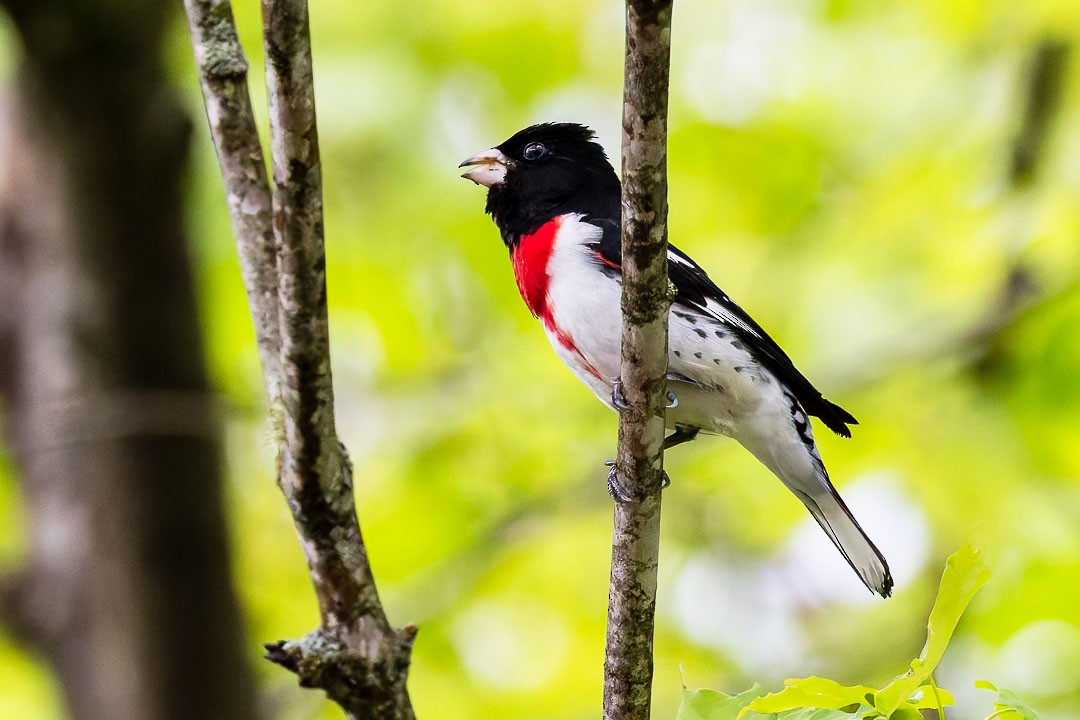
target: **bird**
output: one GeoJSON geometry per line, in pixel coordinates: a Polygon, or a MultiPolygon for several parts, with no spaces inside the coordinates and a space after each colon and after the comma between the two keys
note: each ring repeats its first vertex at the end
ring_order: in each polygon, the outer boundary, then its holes
{"type": "MultiPolygon", "coordinates": [[[[485,212],[490,215],[508,249],[517,287],[529,311],[539,320],[557,356],[608,407],[617,411],[622,403],[619,380],[621,352],[621,183],[593,130],[583,124],[561,122],[530,125],[498,145],[472,155],[458,166],[466,169],[462,177],[487,188],[485,212]]],[[[668,397],[666,449],[695,439],[701,434],[732,437],[773,473],[805,506],[867,588],[884,598],[891,595],[893,579],[884,555],[867,536],[831,482],[814,437],[809,417],[817,417],[828,429],[847,439],[856,417],[823,396],[762,327],[724,293],[695,261],[669,242],[667,253],[669,278],[675,290],[669,316],[668,397]]]]}

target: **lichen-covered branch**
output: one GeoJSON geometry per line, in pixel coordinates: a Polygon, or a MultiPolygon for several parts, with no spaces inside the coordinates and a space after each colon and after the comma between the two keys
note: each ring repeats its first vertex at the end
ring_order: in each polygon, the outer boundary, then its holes
{"type": "Polygon", "coordinates": [[[321,177],[315,111],[307,4],[302,0],[263,0],[263,24],[270,105],[273,193],[267,185],[245,85],[246,67],[226,0],[186,0],[211,125],[225,177],[269,389],[280,425],[279,484],[289,504],[310,571],[320,611],[321,626],[301,639],[267,644],[267,658],[298,674],[302,686],[321,688],[353,718],[406,720],[414,716],[405,684],[416,628],[392,629],[380,604],[355,512],[351,467],[336,434],[329,350],[321,177]]]}
{"type": "Polygon", "coordinates": [[[272,406],[278,403],[280,396],[280,341],[277,294],[277,261],[271,222],[271,196],[262,148],[252,110],[247,81],[248,64],[239,40],[229,0],[184,0],[211,132],[214,139],[222,172],[246,290],[255,328],[264,379],[272,406]]]}
{"type": "Polygon", "coordinates": [[[649,717],[653,668],[652,652],[663,472],[663,445],[667,356],[667,318],[671,300],[667,271],[667,206],[666,149],[671,10],[671,0],[627,0],[622,159],[623,189],[622,244],[623,271],[622,388],[629,407],[620,414],[617,469],[631,500],[615,504],[612,560],[605,667],[604,716],[607,720],[644,720],[649,717]]]}

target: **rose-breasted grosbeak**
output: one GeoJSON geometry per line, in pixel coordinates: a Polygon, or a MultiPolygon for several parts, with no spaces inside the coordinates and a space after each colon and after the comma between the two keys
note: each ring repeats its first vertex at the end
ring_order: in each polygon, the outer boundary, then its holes
{"type": "MultiPolygon", "coordinates": [[[[519,291],[532,314],[540,320],[557,355],[608,407],[618,407],[621,333],[621,277],[620,182],[592,130],[579,124],[553,123],[527,127],[499,145],[465,159],[463,177],[489,188],[486,206],[508,247],[519,291]]],[[[840,436],[851,437],[847,425],[856,424],[854,416],[828,400],[799,372],[784,351],[684,253],[669,245],[668,270],[677,293],[669,315],[669,389],[676,401],[665,416],[673,433],[665,440],[665,448],[694,439],[699,432],[733,437],[774,473],[804,504],[869,589],[887,598],[894,583],[884,557],[863,531],[831,483],[816,445],[808,416],[815,416],[840,436]]]]}

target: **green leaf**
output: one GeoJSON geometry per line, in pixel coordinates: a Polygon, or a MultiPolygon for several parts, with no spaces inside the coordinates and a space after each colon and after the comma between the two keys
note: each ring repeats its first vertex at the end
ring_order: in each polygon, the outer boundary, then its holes
{"type": "Polygon", "coordinates": [[[937,688],[937,697],[935,695],[933,686],[927,685],[920,688],[922,695],[918,700],[911,700],[909,697],[909,702],[914,708],[921,709],[938,709],[939,699],[941,706],[946,706],[955,705],[955,700],[952,694],[948,691],[942,688],[937,688]]]}
{"type": "Polygon", "coordinates": [[[928,622],[928,639],[921,656],[926,667],[932,672],[940,662],[961,616],[974,596],[989,580],[991,572],[980,551],[970,545],[966,545],[948,558],[936,601],[928,622]]]}
{"type": "Polygon", "coordinates": [[[989,718],[1008,720],[1041,720],[1039,714],[1032,708],[1017,697],[1015,693],[1006,689],[999,689],[991,682],[984,680],[978,680],[974,683],[976,688],[998,692],[998,697],[994,700],[995,711],[989,718]]]}
{"type": "Polygon", "coordinates": [[[927,680],[936,668],[943,656],[960,617],[975,594],[989,579],[990,571],[980,552],[966,544],[948,558],[936,601],[929,618],[927,641],[919,658],[912,661],[910,669],[876,694],[875,705],[884,715],[891,716],[927,680]]]}
{"type": "Polygon", "coordinates": [[[779,720],[854,720],[862,716],[835,709],[804,707],[783,712],[772,716],[779,720]]]}
{"type": "Polygon", "coordinates": [[[753,687],[737,695],[732,696],[713,690],[704,689],[695,691],[684,688],[681,702],[676,715],[676,720],[734,720],[746,706],[764,693],[764,689],[756,683],[753,687]]]}
{"type": "Polygon", "coordinates": [[[1018,714],[1025,720],[1041,720],[1039,714],[1031,707],[1022,701],[1011,691],[1002,689],[999,693],[998,697],[994,704],[996,712],[1011,711],[1018,714]]]}
{"type": "MultiPolygon", "coordinates": [[[[934,709],[955,703],[953,695],[933,685],[931,677],[942,658],[961,616],[975,594],[989,579],[990,572],[980,553],[970,546],[964,546],[948,558],[936,601],[929,618],[927,641],[919,657],[912,662],[909,670],[879,691],[867,686],[846,686],[829,679],[814,677],[785,681],[785,688],[767,696],[758,685],[734,697],[711,690],[685,691],[676,720],[735,720],[766,717],[772,720],[851,720],[855,718],[888,718],[892,720],[921,720],[920,709],[934,709]]],[[[1010,693],[1007,698],[1004,692],[999,695],[1000,711],[1020,714],[1015,720],[1039,720],[1037,715],[1010,693]]],[[[996,690],[991,684],[983,682],[978,686],[996,690]]]]}
{"type": "Polygon", "coordinates": [[[889,720],[924,720],[921,714],[914,706],[905,703],[893,711],[888,716],[889,720]]]}
{"type": "Polygon", "coordinates": [[[816,677],[809,677],[804,679],[785,681],[785,686],[783,690],[755,700],[748,706],[748,710],[761,713],[775,713],[793,709],[807,707],[825,709],[837,709],[867,702],[867,695],[873,696],[875,689],[865,686],[844,686],[832,680],[816,677]]]}

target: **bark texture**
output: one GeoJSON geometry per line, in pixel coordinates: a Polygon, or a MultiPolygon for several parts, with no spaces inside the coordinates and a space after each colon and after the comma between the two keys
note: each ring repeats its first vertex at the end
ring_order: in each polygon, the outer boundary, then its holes
{"type": "Polygon", "coordinates": [[[667,271],[667,199],[666,150],[671,1],[627,0],[622,159],[623,195],[622,240],[623,273],[622,386],[629,407],[620,413],[618,453],[615,467],[631,500],[615,504],[603,709],[606,720],[643,720],[649,717],[653,668],[653,636],[660,527],[667,354],[667,320],[672,296],[667,271]]]}
{"type": "Polygon", "coordinates": [[[70,716],[82,720],[130,720],[255,717],[255,697],[237,603],[231,589],[218,457],[218,423],[204,368],[193,285],[183,232],[181,187],[190,124],[170,90],[159,56],[170,7],[159,0],[138,4],[7,0],[23,49],[17,84],[0,125],[0,367],[5,436],[17,466],[28,520],[29,552],[22,572],[2,582],[0,610],[13,630],[48,662],[62,686],[70,716]]]}
{"type": "Polygon", "coordinates": [[[246,68],[227,1],[187,0],[186,4],[211,127],[222,166],[254,318],[274,414],[280,429],[279,484],[289,505],[308,563],[320,611],[321,625],[302,639],[267,644],[267,658],[297,673],[301,686],[321,688],[353,718],[406,719],[414,716],[405,684],[416,627],[392,628],[381,606],[355,512],[351,466],[336,434],[329,350],[321,181],[307,8],[304,0],[263,0],[263,24],[270,105],[273,189],[269,215],[263,212],[270,193],[265,176],[250,165],[259,145],[246,94],[246,68]],[[267,237],[272,238],[273,255],[267,251],[267,237]]]}
{"type": "Polygon", "coordinates": [[[277,255],[271,221],[272,200],[262,147],[253,114],[247,82],[248,64],[239,40],[230,4],[227,0],[184,0],[210,128],[216,146],[251,312],[255,327],[260,359],[271,404],[276,407],[280,399],[280,338],[277,293],[277,255]]]}

